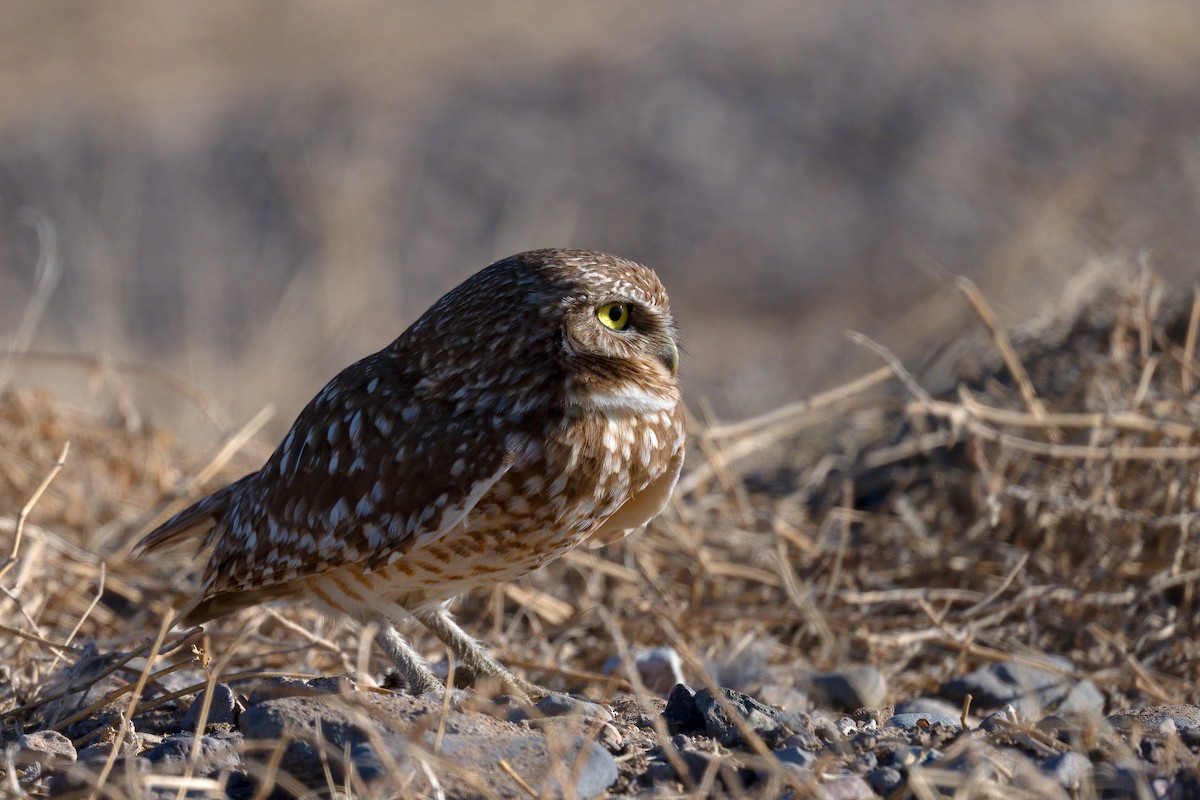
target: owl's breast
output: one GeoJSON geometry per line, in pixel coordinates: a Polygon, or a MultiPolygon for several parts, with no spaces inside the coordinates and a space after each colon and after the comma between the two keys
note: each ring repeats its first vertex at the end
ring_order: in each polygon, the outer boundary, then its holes
{"type": "Polygon", "coordinates": [[[639,527],[660,511],[670,496],[682,464],[684,433],[682,407],[676,404],[670,407],[630,413],[627,409],[587,414],[566,421],[555,434],[545,437],[542,469],[547,480],[543,488],[544,500],[557,510],[557,525],[577,543],[594,534],[639,527]]]}

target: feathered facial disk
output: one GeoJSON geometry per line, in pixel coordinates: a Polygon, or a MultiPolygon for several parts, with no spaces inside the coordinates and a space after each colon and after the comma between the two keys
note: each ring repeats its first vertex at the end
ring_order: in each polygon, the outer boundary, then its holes
{"type": "Polygon", "coordinates": [[[581,284],[590,289],[563,298],[562,335],[563,351],[578,390],[610,392],[632,384],[643,391],[675,386],[679,358],[675,326],[665,291],[653,272],[630,262],[611,265],[601,262],[580,267],[581,284]]]}

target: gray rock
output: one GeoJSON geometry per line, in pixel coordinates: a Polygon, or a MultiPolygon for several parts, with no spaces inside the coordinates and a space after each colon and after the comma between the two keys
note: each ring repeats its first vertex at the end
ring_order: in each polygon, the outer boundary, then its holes
{"type": "MultiPolygon", "coordinates": [[[[430,792],[421,769],[403,769],[412,762],[413,739],[422,755],[433,748],[435,733],[428,728],[442,711],[440,702],[408,695],[384,695],[363,692],[353,699],[330,696],[275,698],[250,707],[240,715],[240,729],[247,739],[277,741],[285,735],[288,741],[279,766],[305,785],[318,790],[327,787],[326,763],[334,780],[340,784],[346,775],[343,754],[350,753],[349,761],[360,774],[372,777],[372,789],[382,795],[421,796],[430,792]],[[318,737],[325,750],[324,764],[317,743],[318,737]]],[[[546,796],[593,797],[605,791],[617,777],[616,763],[600,744],[571,732],[579,722],[566,719],[543,735],[483,714],[451,710],[447,715],[438,757],[457,763],[457,768],[437,771],[441,792],[448,798],[478,797],[483,784],[497,797],[527,797],[523,790],[497,764],[502,758],[528,783],[546,796]]]]}
{"type": "Polygon", "coordinates": [[[831,800],[876,800],[876,794],[869,784],[860,776],[853,774],[844,774],[822,783],[823,794],[831,800]]]}
{"type": "Polygon", "coordinates": [[[1138,727],[1145,732],[1154,732],[1159,730],[1168,720],[1173,723],[1177,731],[1183,731],[1200,727],[1200,706],[1180,704],[1178,705],[1152,706],[1116,712],[1108,716],[1108,721],[1119,730],[1128,731],[1138,727]]]}
{"type": "Polygon", "coordinates": [[[882,796],[887,797],[901,787],[905,782],[904,776],[897,768],[884,766],[876,768],[866,775],[866,779],[873,791],[882,796]]]}
{"type": "MultiPolygon", "coordinates": [[[[682,661],[675,649],[664,647],[637,650],[634,654],[634,666],[642,682],[648,690],[662,696],[666,696],[676,684],[686,684],[682,671],[682,661]]],[[[623,660],[615,656],[607,660],[602,669],[603,674],[610,675],[621,669],[623,660]]]]}
{"type": "Polygon", "coordinates": [[[996,711],[988,715],[981,721],[979,726],[982,730],[990,732],[1000,730],[1009,725],[1017,723],[1017,720],[1012,718],[1016,715],[1012,713],[1011,705],[1008,710],[1002,710],[996,711]]]}
{"type": "Polygon", "coordinates": [[[900,769],[907,769],[913,766],[926,766],[944,758],[944,754],[936,748],[925,748],[913,746],[899,748],[889,756],[887,765],[900,769]]]}
{"type": "MultiPolygon", "coordinates": [[[[95,743],[82,749],[78,753],[78,761],[90,764],[100,761],[105,761],[109,759],[114,749],[114,740],[95,743]]],[[[140,736],[132,731],[128,731],[122,739],[120,745],[119,757],[124,758],[136,756],[140,748],[139,742],[140,736]]]]}
{"type": "MultiPolygon", "coordinates": [[[[1068,675],[1034,667],[1019,662],[1000,662],[985,665],[964,676],[949,681],[940,688],[940,696],[960,704],[968,693],[972,696],[972,707],[984,711],[997,709],[1011,703],[1024,719],[1038,719],[1046,710],[1054,710],[1071,695],[1078,682],[1068,675]]],[[[1074,668],[1072,662],[1058,657],[1049,657],[1048,661],[1068,672],[1074,668]]],[[[1091,693],[1084,691],[1075,702],[1085,702],[1091,693]]]]}
{"type": "Polygon", "coordinates": [[[1042,766],[1043,771],[1054,779],[1064,788],[1071,792],[1078,792],[1084,784],[1089,784],[1093,773],[1093,764],[1084,754],[1074,751],[1069,751],[1049,758],[1042,766]]]}
{"type": "Polygon", "coordinates": [[[584,698],[561,693],[550,693],[531,706],[522,699],[506,696],[504,705],[511,708],[505,715],[506,720],[514,723],[529,722],[538,725],[549,719],[555,719],[565,717],[578,717],[602,723],[610,723],[613,719],[611,711],[602,705],[584,698]]]}
{"type": "MultiPolygon", "coordinates": [[[[749,727],[761,736],[771,738],[781,727],[777,721],[778,711],[762,704],[750,697],[730,689],[722,688],[721,693],[733,711],[741,717],[749,727]]],[[[696,707],[704,719],[705,729],[709,736],[721,743],[728,746],[742,743],[742,738],[736,726],[729,718],[722,703],[707,689],[703,689],[695,694],[696,707]]]]}
{"type": "Polygon", "coordinates": [[[824,702],[835,710],[852,711],[862,708],[873,708],[881,706],[886,701],[887,689],[886,678],[880,670],[872,666],[862,665],[841,670],[813,675],[810,680],[812,688],[818,702],[824,702]]]}
{"type": "MultiPolygon", "coordinates": [[[[457,767],[481,780],[489,789],[488,797],[525,798],[529,796],[497,763],[502,760],[543,798],[571,797],[586,800],[602,796],[617,779],[618,769],[615,759],[595,741],[582,737],[545,737],[537,735],[502,737],[450,733],[443,737],[438,757],[454,762],[457,767]]],[[[381,759],[367,742],[352,748],[351,757],[360,777],[374,788],[385,785],[397,777],[395,767],[402,773],[412,773],[409,743],[403,740],[387,740],[389,758],[381,759]]],[[[466,798],[479,796],[477,788],[442,785],[447,798],[466,798]]],[[[430,733],[422,737],[425,747],[432,746],[434,735],[430,733]]]]}
{"type": "Polygon", "coordinates": [[[635,665],[644,684],[649,690],[664,696],[676,685],[686,683],[682,670],[682,661],[677,652],[671,648],[660,647],[651,649],[639,650],[635,656],[635,665]]]}
{"type": "MultiPolygon", "coordinates": [[[[87,747],[80,751],[79,762],[51,771],[47,786],[48,796],[53,797],[85,797],[95,789],[98,764],[85,762],[82,756],[87,747]]],[[[145,759],[134,757],[122,757],[116,763],[114,770],[115,775],[123,775],[130,770],[143,775],[150,771],[150,764],[145,759]]]]}
{"type": "Polygon", "coordinates": [[[961,721],[956,718],[941,714],[930,712],[914,712],[903,714],[896,714],[887,720],[886,726],[905,730],[932,725],[943,725],[955,730],[961,730],[961,721]]]}
{"type": "Polygon", "coordinates": [[[52,767],[76,762],[78,754],[70,739],[57,731],[47,730],[22,735],[17,741],[17,746],[13,755],[14,763],[19,766],[37,763],[45,767],[52,767]]]}
{"type": "MultiPolygon", "coordinates": [[[[239,702],[236,694],[227,684],[219,683],[214,688],[210,705],[205,722],[206,727],[210,725],[226,724],[232,726],[236,726],[239,709],[239,702]]],[[[184,717],[181,724],[182,730],[195,731],[200,721],[200,712],[202,711],[207,690],[202,690],[196,696],[184,717]]]]}
{"type": "MultiPolygon", "coordinates": [[[[197,758],[192,764],[193,773],[204,778],[223,770],[234,771],[242,768],[240,749],[243,739],[242,734],[227,730],[201,736],[197,758]]],[[[143,753],[142,757],[154,765],[155,769],[175,774],[182,774],[190,761],[195,740],[192,732],[182,732],[167,738],[160,744],[143,753]]]]}
{"type": "Polygon", "coordinates": [[[1060,714],[1075,713],[1098,714],[1103,711],[1106,701],[1104,693],[1090,680],[1083,680],[1074,684],[1063,699],[1056,705],[1056,712],[1060,714]]]}
{"type": "Polygon", "coordinates": [[[816,759],[816,754],[797,746],[790,746],[775,750],[774,754],[781,762],[795,765],[806,769],[810,768],[816,759]]]}
{"type": "Polygon", "coordinates": [[[897,715],[901,714],[925,712],[938,714],[955,719],[960,719],[962,710],[961,705],[956,705],[940,698],[930,697],[918,697],[905,700],[896,705],[893,713],[897,715]]]}
{"type": "Polygon", "coordinates": [[[844,737],[836,724],[830,719],[823,717],[812,717],[812,722],[813,734],[820,739],[828,742],[835,743],[843,741],[844,737]]]}
{"type": "Polygon", "coordinates": [[[545,717],[555,717],[575,716],[606,723],[614,720],[610,710],[599,704],[583,698],[578,698],[567,694],[551,693],[539,700],[535,705],[538,712],[545,717]]]}

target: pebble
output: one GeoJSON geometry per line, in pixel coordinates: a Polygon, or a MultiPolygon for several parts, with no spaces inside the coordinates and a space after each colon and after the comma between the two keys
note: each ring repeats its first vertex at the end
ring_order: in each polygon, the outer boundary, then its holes
{"type": "Polygon", "coordinates": [[[1085,784],[1089,783],[1093,772],[1092,762],[1084,755],[1076,751],[1070,751],[1051,757],[1042,766],[1043,771],[1052,777],[1064,788],[1071,792],[1078,792],[1085,784]]]}
{"type": "Polygon", "coordinates": [[[535,705],[538,712],[546,717],[577,716],[608,723],[613,720],[612,713],[604,707],[585,698],[579,698],[566,694],[552,693],[539,700],[535,705]]]}
{"type": "MultiPolygon", "coordinates": [[[[214,688],[211,702],[205,722],[205,726],[220,725],[236,726],[240,705],[237,696],[228,684],[218,683],[214,688]]],[[[207,690],[202,690],[195,697],[183,719],[181,725],[183,729],[194,731],[198,726],[207,690]]]]}
{"type": "Polygon", "coordinates": [[[864,665],[813,675],[810,679],[813,694],[818,703],[823,702],[835,710],[846,711],[854,711],[861,708],[871,708],[880,706],[885,702],[887,694],[887,681],[882,672],[873,666],[864,665]]]}
{"type": "Polygon", "coordinates": [[[821,784],[825,796],[833,800],[875,800],[876,794],[870,785],[860,776],[853,774],[841,774],[821,784]]]}
{"type": "Polygon", "coordinates": [[[962,730],[961,721],[957,718],[933,712],[911,712],[913,713],[897,714],[887,720],[886,726],[906,730],[937,725],[942,725],[955,730],[962,730]]]}
{"type": "Polygon", "coordinates": [[[932,748],[928,749],[918,746],[900,747],[892,753],[889,762],[890,766],[902,769],[907,769],[913,766],[926,766],[944,758],[944,754],[939,750],[932,748]]]}
{"type": "Polygon", "coordinates": [[[878,767],[867,774],[866,779],[873,791],[882,796],[888,796],[900,788],[905,782],[905,778],[899,770],[893,767],[878,767]]]}
{"type": "Polygon", "coordinates": [[[816,754],[797,746],[790,746],[775,750],[773,753],[781,762],[795,765],[806,769],[810,768],[817,758],[816,754]]]}
{"type": "MultiPolygon", "coordinates": [[[[633,662],[640,679],[647,690],[661,696],[667,696],[676,684],[687,684],[682,669],[682,661],[679,655],[673,648],[665,647],[639,649],[634,653],[633,662]]],[[[622,667],[622,660],[616,656],[606,661],[602,669],[603,674],[608,675],[615,673],[622,667]]]]}

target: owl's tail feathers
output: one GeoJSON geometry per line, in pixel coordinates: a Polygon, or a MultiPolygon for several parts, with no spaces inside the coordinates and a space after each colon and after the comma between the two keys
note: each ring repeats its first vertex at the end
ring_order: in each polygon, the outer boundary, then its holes
{"type": "Polygon", "coordinates": [[[133,549],[133,556],[139,556],[168,544],[190,539],[201,534],[208,534],[228,509],[235,498],[244,488],[246,482],[258,473],[252,473],[204,498],[175,515],[145,536],[133,549]]]}

